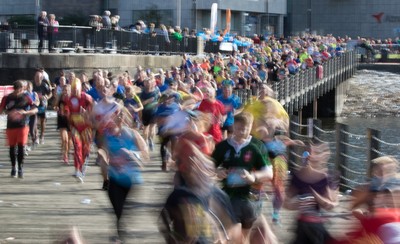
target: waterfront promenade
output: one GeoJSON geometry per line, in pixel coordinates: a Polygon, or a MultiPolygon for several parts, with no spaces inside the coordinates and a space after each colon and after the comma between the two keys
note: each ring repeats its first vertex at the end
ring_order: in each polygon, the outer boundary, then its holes
{"type": "MultiPolygon", "coordinates": [[[[84,184],[77,183],[72,176],[73,170],[72,164],[64,166],[59,158],[59,149],[60,145],[54,117],[48,119],[48,126],[44,145],[40,145],[25,158],[25,179],[10,178],[10,166],[8,154],[8,149],[4,145],[4,128],[0,134],[0,153],[1,157],[0,166],[0,217],[0,243],[53,243],[66,233],[71,226],[76,226],[79,230],[86,243],[111,243],[109,237],[115,235],[113,212],[106,192],[101,190],[102,182],[99,167],[94,164],[94,150],[90,162],[90,167],[84,184]]],[[[159,144],[151,154],[152,160],[143,170],[144,182],[130,198],[125,212],[128,238],[127,243],[165,243],[158,232],[157,225],[158,214],[167,195],[171,192],[173,172],[163,173],[160,168],[159,144]]],[[[295,212],[283,211],[281,226],[273,226],[274,231],[277,235],[281,243],[289,243],[294,231],[295,212]]],[[[354,220],[338,217],[328,218],[327,228],[335,236],[341,235],[351,230],[354,220]]],[[[333,211],[338,216],[347,212],[348,197],[342,196],[340,206],[333,211]]],[[[270,219],[271,209],[271,200],[265,200],[264,214],[270,219]]]]}

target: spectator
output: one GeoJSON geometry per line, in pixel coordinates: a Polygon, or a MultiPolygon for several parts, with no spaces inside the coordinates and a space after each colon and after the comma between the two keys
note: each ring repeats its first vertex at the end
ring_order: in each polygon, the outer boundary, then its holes
{"type": "Polygon", "coordinates": [[[49,14],[49,25],[47,30],[48,40],[48,47],[49,53],[54,52],[55,52],[54,46],[54,42],[56,38],[56,33],[57,35],[59,28],[58,30],[59,23],[56,19],[56,16],[53,14],[49,14]]]}
{"type": "Polygon", "coordinates": [[[105,10],[102,17],[102,22],[103,28],[110,29],[111,29],[112,25],[110,17],[111,13],[109,10],[105,10]]]}
{"type": "Polygon", "coordinates": [[[49,21],[47,17],[47,12],[45,11],[41,11],[40,15],[39,15],[37,23],[38,31],[39,42],[38,47],[38,52],[41,53],[42,51],[43,45],[43,41],[46,37],[47,31],[47,26],[49,25],[49,21]]]}
{"type": "Polygon", "coordinates": [[[119,30],[122,28],[119,25],[120,16],[118,15],[114,15],[116,16],[112,16],[111,19],[111,26],[113,30],[119,30]]]}
{"type": "Polygon", "coordinates": [[[172,37],[176,40],[180,42],[183,39],[182,32],[181,28],[178,26],[177,26],[173,29],[172,36],[172,37]]]}

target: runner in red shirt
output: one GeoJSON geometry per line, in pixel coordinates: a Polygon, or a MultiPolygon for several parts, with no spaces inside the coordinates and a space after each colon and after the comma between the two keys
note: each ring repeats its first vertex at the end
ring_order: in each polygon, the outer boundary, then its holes
{"type": "Polygon", "coordinates": [[[212,116],[212,120],[210,129],[208,130],[208,134],[212,135],[215,142],[216,143],[218,143],[223,140],[221,126],[223,121],[225,120],[224,115],[226,114],[224,105],[219,101],[215,99],[215,90],[212,88],[207,88],[207,89],[204,93],[204,98],[199,107],[198,110],[202,112],[211,114],[212,116]]]}
{"type": "Polygon", "coordinates": [[[81,182],[83,183],[83,178],[85,173],[85,169],[84,165],[89,156],[90,150],[90,145],[92,141],[92,129],[88,118],[90,110],[92,109],[93,102],[91,96],[83,92],[82,91],[82,86],[81,81],[76,77],[71,83],[71,96],[66,99],[65,104],[65,108],[70,125],[71,135],[74,146],[74,160],[75,172],[74,176],[81,182]]]}

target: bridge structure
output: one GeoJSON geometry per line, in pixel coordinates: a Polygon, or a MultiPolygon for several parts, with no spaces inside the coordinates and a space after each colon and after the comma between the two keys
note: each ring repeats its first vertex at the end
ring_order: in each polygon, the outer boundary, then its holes
{"type": "MultiPolygon", "coordinates": [[[[335,110],[337,114],[344,101],[344,97],[346,90],[346,85],[344,82],[353,77],[359,64],[356,51],[350,51],[342,54],[331,59],[316,67],[308,68],[293,75],[290,75],[281,80],[272,83],[272,87],[275,93],[275,97],[284,107],[289,114],[297,114],[301,116],[304,108],[312,105],[313,115],[314,119],[318,117],[318,100],[329,93],[333,101],[328,104],[322,104],[322,107],[335,106],[328,109],[335,110]]],[[[239,90],[234,92],[241,98],[244,103],[251,101],[253,95],[257,96],[257,88],[255,89],[239,90]]]]}

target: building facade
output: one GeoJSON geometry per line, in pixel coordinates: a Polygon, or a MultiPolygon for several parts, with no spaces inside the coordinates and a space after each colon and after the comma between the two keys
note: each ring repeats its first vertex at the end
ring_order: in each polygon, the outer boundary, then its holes
{"type": "Polygon", "coordinates": [[[218,4],[216,30],[224,30],[226,26],[226,10],[231,9],[231,32],[243,35],[250,35],[254,33],[279,35],[283,34],[284,20],[286,13],[286,0],[167,0],[163,1],[157,0],[136,1],[128,0],[73,0],[65,1],[43,0],[0,0],[0,21],[14,15],[28,15],[37,16],[40,10],[45,10],[49,13],[54,13],[60,21],[60,25],[64,16],[74,14],[76,15],[87,16],[94,14],[101,15],[104,10],[110,10],[113,15],[120,15],[120,26],[126,27],[137,22],[138,20],[142,20],[147,24],[151,22],[158,24],[164,24],[168,26],[179,26],[182,28],[186,27],[200,31],[205,27],[210,27],[211,7],[214,2],[218,4]]]}
{"type": "Polygon", "coordinates": [[[171,0],[161,1],[157,0],[137,1],[121,1],[110,1],[111,8],[118,9],[118,13],[121,17],[121,24],[126,25],[134,23],[138,20],[146,20],[158,24],[162,23],[166,25],[173,26],[187,27],[199,31],[206,27],[210,27],[211,7],[213,3],[218,3],[216,30],[224,30],[226,26],[226,10],[231,9],[231,32],[243,35],[250,35],[255,33],[266,34],[275,34],[279,35],[283,34],[284,18],[286,15],[286,1],[278,0],[171,0]]]}
{"type": "Polygon", "coordinates": [[[336,36],[349,36],[353,38],[359,37],[368,37],[384,39],[398,37],[400,33],[400,1],[396,0],[288,0],[288,16],[285,27],[285,35],[297,35],[303,32],[310,32],[324,35],[329,34],[336,36]]]}
{"type": "Polygon", "coordinates": [[[49,13],[55,13],[61,24],[63,17],[67,15],[74,15],[88,16],[94,14],[101,15],[105,9],[111,10],[112,15],[121,15],[120,26],[128,26],[142,20],[147,24],[151,22],[173,26],[178,25],[182,28],[186,27],[200,31],[204,27],[210,27],[211,4],[218,3],[216,30],[223,30],[226,26],[226,10],[231,9],[231,33],[237,33],[241,35],[251,35],[255,33],[280,36],[297,35],[302,33],[309,32],[326,35],[358,37],[389,38],[398,37],[400,32],[400,0],[394,0],[163,0],[73,0],[65,1],[43,0],[0,0],[0,22],[4,22],[8,17],[16,15],[25,15],[36,16],[40,10],[45,10],[49,13]]]}

